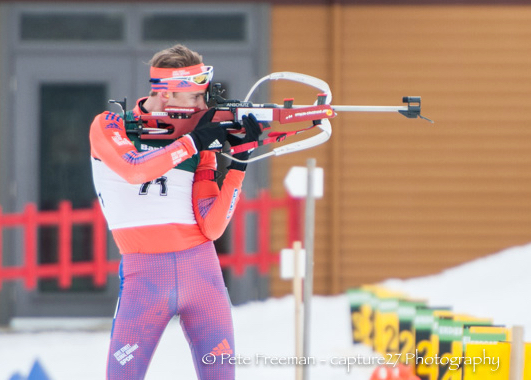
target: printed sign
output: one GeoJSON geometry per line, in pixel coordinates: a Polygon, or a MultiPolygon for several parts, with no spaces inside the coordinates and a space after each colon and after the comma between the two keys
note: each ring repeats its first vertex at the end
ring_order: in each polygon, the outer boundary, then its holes
{"type": "Polygon", "coordinates": [[[408,360],[408,358],[413,358],[415,355],[415,343],[413,322],[418,309],[427,308],[426,303],[423,301],[399,300],[397,315],[398,313],[399,328],[398,345],[399,343],[400,362],[405,364],[408,360]]]}
{"type": "Polygon", "coordinates": [[[374,294],[369,290],[361,288],[354,289],[351,289],[346,292],[349,300],[351,313],[352,331],[353,343],[361,343],[370,346],[372,345],[373,328],[372,321],[372,315],[373,311],[371,305],[374,294]]]}
{"type": "Polygon", "coordinates": [[[510,342],[489,342],[477,343],[471,342],[466,344],[465,354],[463,358],[463,380],[509,380],[510,358],[510,342]]]}

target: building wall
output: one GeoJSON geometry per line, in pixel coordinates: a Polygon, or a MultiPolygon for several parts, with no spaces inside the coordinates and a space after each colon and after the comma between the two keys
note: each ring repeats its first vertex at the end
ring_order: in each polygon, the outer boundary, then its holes
{"type": "MultiPolygon", "coordinates": [[[[335,293],[359,284],[376,282],[391,277],[403,278],[430,274],[531,240],[531,113],[529,101],[531,97],[531,6],[522,5],[502,6],[475,5],[383,6],[335,4],[331,6],[274,5],[272,13],[271,71],[295,71],[317,76],[329,82],[334,96],[333,104],[368,105],[401,105],[402,96],[422,95],[422,113],[436,122],[407,119],[397,114],[342,113],[332,121],[333,137],[324,146],[308,151],[272,159],[271,187],[276,194],[284,193],[282,181],[290,165],[306,165],[307,157],[314,157],[325,170],[325,197],[317,202],[315,257],[315,292],[321,294],[335,293]]],[[[278,102],[293,96],[299,105],[314,99],[291,84],[277,83],[273,86],[272,99],[278,102]]],[[[280,295],[289,291],[291,284],[277,280],[272,285],[273,294],[280,295]]],[[[283,242],[281,227],[274,231],[274,241],[283,242]]]]}
{"type": "MultiPolygon", "coordinates": [[[[150,22],[165,16],[165,25],[176,24],[184,17],[198,26],[197,30],[212,31],[211,26],[229,19],[233,29],[217,27],[215,42],[206,32],[180,41],[203,55],[205,62],[215,67],[217,81],[222,82],[232,96],[243,96],[257,79],[268,73],[269,39],[269,5],[264,3],[244,4],[205,4],[200,2],[178,4],[138,3],[133,6],[125,2],[104,5],[86,2],[69,3],[63,2],[33,4],[28,2],[5,3],[0,1],[0,83],[0,116],[0,206],[5,213],[21,212],[28,203],[35,203],[40,210],[56,209],[58,202],[64,199],[70,200],[75,208],[88,207],[96,197],[90,173],[88,130],[95,115],[107,109],[117,113],[118,107],[107,102],[109,98],[120,99],[127,97],[129,109],[137,97],[145,96],[149,87],[149,68],[146,64],[155,52],[176,43],[169,28],[157,31],[150,22]],[[94,27],[94,16],[102,23],[94,27]],[[53,29],[47,28],[51,21],[53,29]]],[[[40,280],[36,290],[27,289],[22,281],[9,281],[0,291],[0,325],[6,325],[12,317],[49,316],[112,316],[119,288],[117,275],[110,275],[108,284],[104,288],[94,287],[89,278],[76,278],[70,291],[59,290],[55,279],[40,280]]],[[[252,270],[242,276],[225,276],[232,302],[236,304],[266,296],[269,289],[267,280],[252,270]]],[[[23,265],[24,239],[19,228],[0,230],[4,266],[23,265]]],[[[53,263],[57,261],[57,228],[39,229],[37,253],[39,263],[53,263]]],[[[74,228],[72,237],[74,261],[91,260],[91,229],[74,228]]],[[[264,185],[265,161],[253,167],[244,186],[247,196],[264,185]]],[[[108,240],[109,258],[117,258],[119,254],[110,234],[108,240]]],[[[228,252],[230,241],[219,239],[220,252],[228,252]]],[[[248,241],[253,242],[253,232],[249,231],[248,241]]]]}
{"type": "MultiPolygon", "coordinates": [[[[529,241],[531,236],[531,199],[529,110],[531,49],[531,5],[481,5],[479,0],[476,5],[439,5],[433,0],[430,5],[368,5],[369,1],[358,0],[356,5],[319,1],[301,3],[272,1],[270,50],[270,71],[294,71],[316,76],[330,82],[336,104],[401,105],[402,95],[422,95],[424,114],[436,121],[435,125],[390,114],[341,113],[333,122],[333,138],[323,146],[297,154],[271,159],[271,187],[276,196],[284,195],[283,180],[291,165],[305,165],[307,157],[315,157],[319,166],[325,168],[325,198],[317,202],[315,289],[320,294],[336,293],[354,285],[373,282],[392,277],[408,277],[428,274],[529,241]]],[[[298,104],[314,102],[314,94],[293,84],[277,83],[271,87],[272,100],[279,102],[286,97],[294,97],[298,104]]],[[[0,172],[9,178],[11,147],[5,138],[0,140],[0,172]]],[[[283,248],[285,215],[279,214],[273,233],[275,249],[283,248]]],[[[277,295],[287,292],[290,286],[273,273],[272,294],[277,295]]],[[[4,182],[0,196],[5,212],[10,211],[11,204],[7,200],[13,189],[4,182]]],[[[9,54],[4,54],[0,69],[5,75],[9,54]]],[[[9,31],[5,21],[1,32],[9,31]]]]}

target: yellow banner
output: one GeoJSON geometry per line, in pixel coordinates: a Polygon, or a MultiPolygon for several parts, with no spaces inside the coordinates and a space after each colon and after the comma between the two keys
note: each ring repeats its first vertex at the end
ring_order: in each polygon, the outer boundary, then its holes
{"type": "Polygon", "coordinates": [[[373,311],[371,305],[364,304],[359,307],[359,310],[352,313],[353,337],[353,341],[357,343],[361,343],[368,346],[372,346],[373,324],[373,316],[372,318],[373,311]]]}
{"type": "Polygon", "coordinates": [[[407,362],[406,364],[410,365],[415,364],[416,373],[420,378],[422,380],[437,380],[438,376],[438,365],[437,361],[438,355],[438,348],[439,342],[437,334],[430,334],[429,339],[422,339],[417,341],[415,362],[413,363],[407,362]]]}
{"type": "Polygon", "coordinates": [[[398,353],[398,316],[396,312],[385,312],[377,311],[375,318],[375,340],[374,344],[376,352],[378,352],[383,355],[390,354],[394,354],[398,353]]]}
{"type": "Polygon", "coordinates": [[[531,380],[531,343],[525,343],[524,364],[524,371],[523,380],[531,380]]]}
{"type": "Polygon", "coordinates": [[[509,380],[510,360],[510,342],[493,342],[491,343],[468,343],[466,346],[465,355],[463,359],[464,369],[464,373],[463,380],[509,380]]]}

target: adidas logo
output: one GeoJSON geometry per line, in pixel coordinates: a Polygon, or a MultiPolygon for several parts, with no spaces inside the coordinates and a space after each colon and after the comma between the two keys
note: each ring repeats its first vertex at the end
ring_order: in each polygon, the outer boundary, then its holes
{"type": "Polygon", "coordinates": [[[220,143],[218,139],[217,139],[211,143],[208,148],[209,149],[217,149],[222,148],[223,145],[220,143]]]}
{"type": "Polygon", "coordinates": [[[182,81],[175,87],[180,88],[186,88],[191,87],[191,83],[190,85],[187,81],[182,81]]]}
{"type": "Polygon", "coordinates": [[[233,352],[227,340],[225,338],[224,340],[215,347],[214,347],[210,353],[211,355],[218,356],[225,354],[231,355],[233,352]]]}

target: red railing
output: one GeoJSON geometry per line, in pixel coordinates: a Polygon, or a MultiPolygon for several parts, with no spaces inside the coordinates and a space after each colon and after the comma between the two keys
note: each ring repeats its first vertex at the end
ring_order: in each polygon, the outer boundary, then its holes
{"type": "Polygon", "coordinates": [[[271,250],[271,215],[274,210],[283,209],[287,211],[287,224],[285,228],[287,232],[287,236],[286,247],[290,247],[294,241],[301,239],[301,234],[300,201],[287,196],[283,198],[276,199],[272,198],[268,192],[262,191],[256,199],[248,199],[242,194],[239,202],[231,222],[231,240],[233,244],[233,249],[232,253],[224,255],[220,255],[220,263],[223,268],[232,268],[237,276],[243,275],[246,266],[257,266],[260,274],[264,274],[268,273],[272,264],[278,264],[279,259],[279,255],[271,250]],[[247,234],[245,219],[247,214],[251,212],[255,212],[258,220],[256,233],[257,241],[257,252],[253,254],[245,254],[245,241],[247,234]]]}
{"type": "MultiPolygon", "coordinates": [[[[27,289],[35,289],[39,279],[56,278],[60,288],[65,289],[71,287],[73,276],[91,276],[95,286],[105,286],[108,274],[117,273],[119,265],[119,259],[108,260],[107,247],[107,226],[97,199],[89,209],[72,209],[71,201],[61,201],[57,210],[51,211],[38,211],[36,205],[32,203],[27,204],[21,213],[3,214],[0,206],[0,290],[4,281],[21,279],[27,289]],[[20,255],[23,259],[22,265],[3,267],[3,232],[5,228],[21,228],[23,232],[23,247],[20,255]],[[47,226],[53,226],[58,228],[58,259],[56,263],[40,264],[38,258],[38,228],[47,226]],[[72,230],[74,225],[92,225],[92,242],[93,252],[91,261],[72,261],[72,230]]],[[[271,249],[271,215],[276,210],[285,210],[287,214],[287,237],[286,246],[290,246],[293,241],[300,240],[301,231],[300,224],[300,201],[289,197],[273,199],[267,191],[262,191],[256,199],[248,199],[242,194],[231,223],[230,237],[233,247],[232,252],[220,255],[220,263],[223,268],[231,268],[237,276],[243,275],[247,266],[256,266],[261,274],[267,274],[272,266],[278,263],[278,254],[271,249]],[[245,219],[249,212],[256,213],[258,222],[256,234],[258,251],[253,253],[245,253],[245,240],[247,235],[245,219]]]]}

